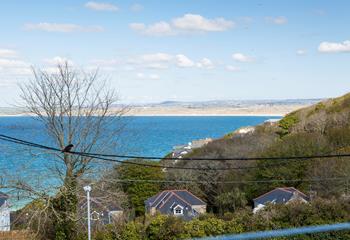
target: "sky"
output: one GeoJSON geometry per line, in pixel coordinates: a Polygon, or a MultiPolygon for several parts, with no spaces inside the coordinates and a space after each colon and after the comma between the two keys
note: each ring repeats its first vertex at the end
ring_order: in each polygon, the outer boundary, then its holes
{"type": "Polygon", "coordinates": [[[319,0],[298,1],[250,0],[184,0],[164,1],[156,0],[138,1],[104,0],[100,1],[62,0],[58,1],[30,0],[0,0],[0,106],[10,106],[19,101],[19,85],[33,78],[31,67],[39,68],[49,72],[60,62],[68,61],[72,66],[85,71],[91,71],[98,68],[102,78],[108,78],[109,86],[116,89],[122,102],[129,103],[143,103],[167,101],[243,100],[250,99],[283,99],[336,97],[350,91],[349,79],[350,67],[350,16],[348,12],[350,1],[342,0],[327,1],[319,0]]]}

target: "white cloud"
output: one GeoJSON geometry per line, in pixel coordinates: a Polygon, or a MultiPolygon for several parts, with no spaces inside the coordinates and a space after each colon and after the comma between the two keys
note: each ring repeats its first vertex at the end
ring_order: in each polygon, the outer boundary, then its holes
{"type": "Polygon", "coordinates": [[[46,22],[42,23],[36,23],[38,24],[29,23],[25,24],[24,28],[29,31],[36,30],[44,31],[49,32],[60,32],[64,33],[75,32],[100,32],[104,30],[101,26],[82,26],[74,24],[69,24],[49,23],[46,22]]]}
{"type": "Polygon", "coordinates": [[[175,56],[176,58],[176,63],[178,67],[193,67],[195,65],[193,61],[184,55],[183,54],[179,54],[175,56]]]}
{"type": "Polygon", "coordinates": [[[144,78],[145,76],[145,74],[143,73],[138,73],[135,75],[139,78],[144,78]]]}
{"type": "Polygon", "coordinates": [[[254,62],[255,60],[255,58],[247,55],[245,55],[241,53],[234,53],[232,56],[233,59],[239,62],[246,62],[244,63],[250,62],[254,62]]]}
{"type": "Polygon", "coordinates": [[[1,74],[12,75],[27,75],[31,74],[30,64],[27,63],[23,61],[19,60],[8,59],[4,58],[0,58],[0,72],[1,74]]]}
{"type": "Polygon", "coordinates": [[[282,25],[287,23],[288,21],[289,20],[285,17],[283,16],[280,16],[276,17],[266,17],[265,20],[270,23],[272,23],[278,25],[282,25]]]}
{"type": "Polygon", "coordinates": [[[146,54],[141,56],[141,59],[146,62],[169,62],[173,57],[171,55],[164,53],[156,53],[154,54],[146,54]]]}
{"type": "Polygon", "coordinates": [[[210,69],[214,68],[214,64],[213,63],[210,59],[206,58],[204,58],[197,63],[197,67],[201,68],[205,68],[210,69]]]}
{"type": "Polygon", "coordinates": [[[0,58],[0,67],[4,68],[11,67],[27,67],[30,66],[26,63],[22,61],[18,60],[13,60],[2,58],[0,58]]]}
{"type": "Polygon", "coordinates": [[[252,17],[247,16],[239,18],[240,21],[246,24],[249,24],[253,22],[254,20],[252,17]]]}
{"type": "Polygon", "coordinates": [[[74,62],[71,60],[67,58],[59,56],[56,56],[50,59],[44,59],[44,62],[50,65],[52,65],[63,64],[67,62],[70,65],[74,65],[74,62]]]}
{"type": "Polygon", "coordinates": [[[149,79],[156,80],[160,78],[159,75],[155,74],[149,74],[141,73],[137,73],[136,76],[137,78],[142,79],[149,79]]]}
{"type": "Polygon", "coordinates": [[[159,52],[161,53],[154,53],[141,55],[133,57],[127,60],[126,63],[129,64],[136,65],[142,67],[153,69],[166,69],[171,62],[174,57],[172,55],[159,52]]]}
{"type": "MultiPolygon", "coordinates": [[[[195,61],[183,54],[179,54],[173,55],[167,53],[161,52],[156,53],[149,53],[141,55],[131,56],[126,60],[116,58],[108,59],[96,59],[90,61],[90,65],[94,65],[100,67],[120,67],[121,69],[134,71],[138,69],[141,73],[146,69],[153,69],[160,70],[167,69],[172,66],[175,66],[185,68],[189,68],[189,67],[205,69],[211,69],[215,67],[215,65],[210,59],[205,57],[198,61],[195,61]]],[[[70,60],[62,57],[57,56],[57,57],[50,59],[46,59],[45,62],[52,65],[55,63],[70,60]]],[[[140,74],[139,78],[143,77],[140,74]]]]}
{"type": "Polygon", "coordinates": [[[168,65],[160,63],[152,63],[150,64],[149,64],[145,66],[146,68],[157,69],[167,69],[168,67],[168,65]]]}
{"type": "Polygon", "coordinates": [[[236,24],[232,21],[226,20],[223,18],[207,19],[200,15],[194,14],[185,14],[183,17],[176,18],[169,22],[163,21],[158,22],[148,25],[141,23],[133,23],[129,24],[130,28],[135,31],[142,34],[152,36],[169,36],[187,33],[200,32],[212,32],[225,31],[233,27],[236,24]]]}
{"type": "Polygon", "coordinates": [[[132,23],[128,25],[130,26],[129,27],[133,30],[138,31],[142,31],[146,28],[145,24],[141,23],[132,23]]]}
{"type": "Polygon", "coordinates": [[[18,55],[19,54],[15,51],[11,49],[0,49],[0,58],[16,58],[18,55]]]}
{"type": "Polygon", "coordinates": [[[225,18],[208,19],[196,14],[186,14],[182,17],[173,19],[172,23],[175,28],[183,30],[193,31],[224,31],[229,29],[233,27],[234,26],[234,22],[223,19],[225,18]]]}
{"type": "Polygon", "coordinates": [[[167,36],[176,34],[174,33],[172,28],[169,23],[162,21],[161,21],[148,26],[142,23],[133,23],[129,24],[129,27],[134,30],[142,34],[152,36],[167,36]]]}
{"type": "Polygon", "coordinates": [[[85,4],[85,7],[91,9],[91,10],[100,11],[117,11],[120,9],[115,5],[110,3],[106,3],[90,1],[85,4]]]}
{"type": "Polygon", "coordinates": [[[155,74],[151,74],[150,73],[149,78],[155,80],[160,78],[159,75],[155,74]]]}
{"type": "Polygon", "coordinates": [[[143,10],[143,6],[140,4],[136,3],[134,4],[130,7],[131,11],[135,12],[139,12],[143,10]]]}
{"type": "Polygon", "coordinates": [[[227,65],[226,68],[227,71],[236,72],[240,71],[241,69],[238,67],[230,65],[227,65]]]}
{"type": "Polygon", "coordinates": [[[306,55],[307,51],[303,49],[298,49],[296,52],[297,55],[301,56],[306,55]]]}
{"type": "Polygon", "coordinates": [[[346,52],[350,52],[350,40],[345,40],[347,41],[339,42],[324,42],[320,43],[319,48],[318,46],[318,50],[319,52],[328,53],[335,53],[346,52]]]}

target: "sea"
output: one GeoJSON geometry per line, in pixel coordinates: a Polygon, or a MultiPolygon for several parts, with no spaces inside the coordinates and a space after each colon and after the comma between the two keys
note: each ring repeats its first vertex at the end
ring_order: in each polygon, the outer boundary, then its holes
{"type": "MultiPolygon", "coordinates": [[[[119,148],[115,149],[115,154],[162,157],[171,152],[174,146],[186,144],[194,140],[209,138],[215,139],[222,137],[226,134],[245,126],[252,126],[260,124],[269,119],[279,119],[281,116],[151,116],[149,117],[124,117],[123,122],[127,124],[124,129],[118,137],[120,143],[119,148]]],[[[24,148],[15,144],[5,142],[0,139],[0,188],[1,186],[1,181],[10,181],[13,179],[21,179],[25,182],[31,180],[31,184],[37,182],[39,186],[59,185],[57,177],[51,175],[50,170],[60,166],[55,165],[57,161],[50,161],[45,154],[40,154],[37,150],[33,149],[24,148]]],[[[0,134],[8,135],[12,137],[45,145],[52,146],[50,139],[46,133],[43,124],[33,117],[0,117],[0,134]]],[[[17,207],[22,206],[24,201],[17,201],[18,199],[12,201],[17,203],[17,207]]]]}
{"type": "MultiPolygon", "coordinates": [[[[124,117],[126,125],[119,137],[121,143],[121,147],[120,151],[124,154],[133,155],[164,156],[171,151],[174,146],[186,144],[191,141],[206,138],[218,138],[222,137],[226,134],[245,126],[252,126],[260,124],[269,119],[279,119],[279,116],[150,116],[145,117],[124,117]]],[[[47,145],[48,141],[44,128],[40,121],[32,117],[0,117],[0,134],[7,135],[16,138],[47,145]]],[[[6,160],[4,156],[6,149],[3,149],[4,153],[0,155],[0,166],[6,165],[6,160]]]]}

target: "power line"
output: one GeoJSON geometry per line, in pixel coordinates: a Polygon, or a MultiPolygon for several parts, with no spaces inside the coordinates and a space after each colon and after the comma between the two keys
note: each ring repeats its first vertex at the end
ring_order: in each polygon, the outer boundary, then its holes
{"type": "MultiPolygon", "coordinates": [[[[189,167],[171,166],[154,164],[142,163],[141,162],[125,161],[96,156],[92,156],[88,154],[86,154],[73,152],[71,153],[77,155],[82,156],[89,157],[95,160],[100,160],[104,161],[117,163],[124,164],[134,165],[146,167],[160,168],[167,169],[187,170],[208,171],[217,171],[236,170],[240,170],[255,169],[262,168],[257,166],[239,167],[230,167],[220,168],[202,167],[189,167]]],[[[264,167],[272,167],[285,165],[288,162],[283,162],[285,163],[269,164],[265,164],[264,167]]]]}
{"type": "Polygon", "coordinates": [[[317,182],[338,181],[349,180],[349,177],[337,177],[333,178],[325,178],[303,179],[275,179],[255,180],[233,181],[212,181],[190,180],[166,180],[144,179],[121,179],[105,180],[101,180],[103,181],[113,183],[117,183],[138,182],[161,183],[202,183],[233,184],[244,184],[265,183],[281,183],[286,182],[284,183],[299,182],[317,182]]]}
{"type": "MultiPolygon", "coordinates": [[[[106,156],[111,157],[119,158],[146,159],[165,159],[159,157],[139,156],[125,155],[121,155],[103,154],[93,153],[79,152],[71,151],[70,154],[87,157],[97,160],[124,164],[137,165],[146,167],[150,167],[170,169],[191,170],[208,171],[212,171],[237,170],[254,169],[261,168],[257,166],[239,167],[213,168],[207,167],[203,168],[197,167],[187,167],[171,166],[151,164],[136,162],[128,161],[124,161],[116,159],[106,158],[106,156]]],[[[218,161],[240,161],[273,160],[301,160],[323,158],[332,158],[336,157],[341,158],[346,157],[350,157],[350,154],[336,154],[332,155],[327,155],[298,156],[275,157],[271,157],[239,158],[180,158],[182,159],[174,158],[164,158],[170,160],[195,160],[218,161]]],[[[61,152],[61,149],[50,147],[43,145],[11,137],[6,135],[0,134],[0,139],[5,141],[37,148],[49,150],[59,152],[61,152]]],[[[273,164],[266,164],[262,167],[269,167],[280,166],[288,162],[273,164]]]]}
{"type": "MultiPolygon", "coordinates": [[[[68,152],[71,154],[80,156],[89,157],[95,160],[100,160],[108,162],[118,163],[123,164],[136,165],[145,167],[149,167],[169,169],[189,170],[206,171],[216,171],[237,170],[241,170],[254,169],[261,168],[256,166],[240,167],[213,168],[207,167],[189,167],[169,166],[161,165],[136,162],[129,161],[125,161],[98,156],[98,154],[91,155],[90,153],[78,152],[68,152]]],[[[32,147],[49,150],[57,152],[61,152],[61,150],[56,148],[50,147],[43,145],[34,143],[19,139],[0,134],[0,140],[32,147]]],[[[277,164],[267,164],[263,167],[267,167],[280,166],[286,163],[279,163],[277,164]]]]}
{"type": "MultiPolygon", "coordinates": [[[[350,157],[350,153],[342,154],[332,154],[320,155],[298,156],[292,156],[270,157],[244,157],[222,158],[181,158],[165,157],[147,156],[125,155],[110,154],[92,153],[88,152],[70,151],[71,154],[84,154],[92,156],[110,157],[126,159],[133,159],[156,160],[181,160],[204,161],[248,161],[271,160],[299,160],[323,158],[344,157],[350,157]]],[[[48,150],[61,151],[61,149],[50,147],[43,145],[11,137],[6,135],[0,134],[0,139],[3,140],[9,139],[10,140],[16,141],[19,143],[23,143],[23,145],[27,145],[37,147],[44,148],[48,150]]]]}
{"type": "Polygon", "coordinates": [[[350,157],[350,154],[334,154],[320,155],[300,156],[296,156],[274,157],[246,157],[224,158],[184,158],[162,157],[146,156],[124,155],[105,154],[93,153],[88,153],[72,151],[71,153],[82,154],[87,154],[91,156],[92,156],[114,157],[119,158],[136,159],[155,160],[180,160],[203,161],[248,161],[271,160],[299,160],[324,158],[343,157],[350,157]]]}

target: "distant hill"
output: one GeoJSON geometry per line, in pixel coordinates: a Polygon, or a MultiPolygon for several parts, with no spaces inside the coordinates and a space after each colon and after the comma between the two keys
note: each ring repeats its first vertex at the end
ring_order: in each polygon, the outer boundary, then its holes
{"type": "Polygon", "coordinates": [[[185,107],[183,106],[200,107],[241,107],[257,105],[308,105],[313,104],[322,100],[322,99],[283,99],[281,100],[221,100],[199,101],[166,101],[158,103],[145,104],[142,106],[154,106],[152,107],[169,106],[174,107],[178,106],[185,107]]]}
{"type": "MultiPolygon", "coordinates": [[[[297,110],[288,114],[278,122],[268,122],[254,127],[252,131],[235,131],[196,150],[184,157],[197,158],[224,158],[247,157],[273,157],[318,155],[344,153],[350,153],[350,94],[336,98],[323,100],[310,106],[297,110]]],[[[350,158],[338,158],[305,160],[287,160],[283,159],[278,162],[272,160],[256,161],[202,161],[178,160],[174,165],[190,167],[223,168],[232,168],[232,170],[221,171],[191,172],[191,178],[200,181],[208,181],[208,184],[191,184],[190,189],[207,200],[209,204],[215,205],[216,198],[222,193],[232,191],[232,187],[238,188],[250,202],[255,197],[275,187],[286,186],[295,187],[307,193],[313,192],[321,197],[340,196],[346,194],[348,186],[346,181],[331,182],[326,179],[350,177],[350,158]],[[230,186],[218,183],[222,181],[263,181],[267,179],[266,183],[237,184],[230,186]],[[275,179],[286,180],[286,182],[267,182],[275,179]],[[322,179],[317,181],[303,181],[306,179],[322,179]],[[234,168],[243,168],[236,171],[234,168]]],[[[186,179],[186,173],[168,170],[168,179],[186,179]]]]}

